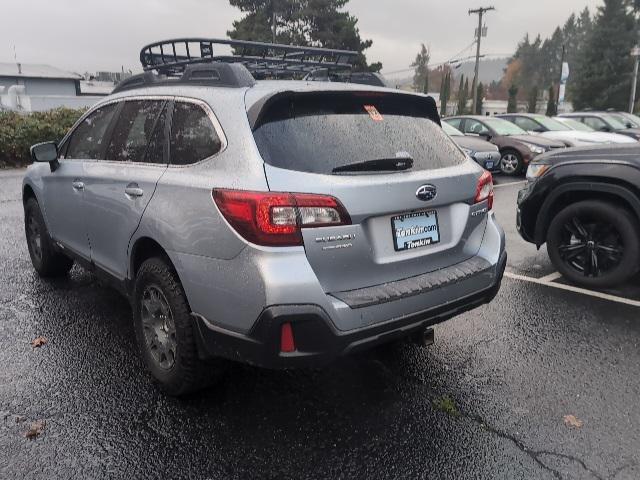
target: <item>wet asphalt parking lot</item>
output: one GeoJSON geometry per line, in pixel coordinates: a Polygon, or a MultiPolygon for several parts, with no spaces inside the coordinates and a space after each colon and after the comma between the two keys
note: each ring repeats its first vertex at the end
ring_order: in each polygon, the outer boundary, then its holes
{"type": "Polygon", "coordinates": [[[425,348],[400,343],[339,361],[320,371],[268,371],[234,364],[217,386],[183,401],[166,397],[150,385],[137,354],[127,301],[76,266],[68,279],[46,282],[39,279],[31,268],[23,233],[20,187],[22,171],[0,171],[0,479],[100,478],[171,479],[381,478],[640,479],[640,289],[637,281],[611,292],[568,291],[556,277],[543,247],[540,252],[520,239],[515,230],[515,198],[521,183],[497,178],[495,213],[507,232],[508,272],[496,301],[436,327],[435,345],[425,348]],[[24,434],[36,421],[45,421],[42,433],[32,440],[24,434]],[[49,342],[35,349],[30,342],[41,335],[49,342]]]}

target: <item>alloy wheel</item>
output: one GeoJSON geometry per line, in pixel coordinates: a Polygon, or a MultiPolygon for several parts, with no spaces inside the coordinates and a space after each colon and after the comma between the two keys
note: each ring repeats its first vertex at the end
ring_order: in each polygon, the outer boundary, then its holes
{"type": "Polygon", "coordinates": [[[500,163],[501,169],[503,173],[508,174],[514,174],[518,168],[519,160],[515,153],[505,153],[502,157],[500,163]]]}
{"type": "Polygon", "coordinates": [[[624,247],[620,234],[611,223],[601,219],[596,219],[574,216],[564,224],[561,242],[558,248],[558,252],[561,258],[569,267],[587,277],[599,277],[611,271],[620,265],[624,254],[624,247]]]}
{"type": "Polygon", "coordinates": [[[33,255],[38,261],[42,261],[42,236],[39,224],[33,214],[28,216],[27,223],[28,241],[33,255]]]}
{"type": "Polygon", "coordinates": [[[142,295],[141,310],[141,317],[145,342],[147,347],[153,358],[160,367],[165,370],[171,369],[175,363],[177,351],[176,329],[172,311],[166,298],[160,288],[154,285],[149,285],[144,290],[142,295]]]}

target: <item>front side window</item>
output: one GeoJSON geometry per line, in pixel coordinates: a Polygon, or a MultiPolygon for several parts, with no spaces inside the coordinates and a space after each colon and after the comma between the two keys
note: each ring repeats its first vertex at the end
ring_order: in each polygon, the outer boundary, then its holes
{"type": "MultiPolygon", "coordinates": [[[[147,148],[156,128],[164,102],[160,100],[139,100],[137,101],[126,101],[120,113],[110,141],[106,156],[107,160],[138,162],[144,162],[146,158],[147,148]]],[[[153,163],[162,163],[162,154],[159,158],[151,158],[147,160],[153,163]]],[[[161,135],[164,131],[160,127],[161,135]]]]}
{"type": "Polygon", "coordinates": [[[628,128],[626,124],[622,119],[618,118],[618,116],[610,114],[605,114],[604,117],[605,119],[613,129],[619,130],[628,128]]]}
{"type": "Polygon", "coordinates": [[[184,165],[193,164],[212,156],[220,151],[222,143],[208,115],[202,107],[193,103],[179,101],[175,103],[172,119],[170,149],[171,165],[184,165]]]}
{"type": "Polygon", "coordinates": [[[602,120],[596,117],[585,117],[584,119],[584,123],[588,126],[596,130],[600,131],[607,128],[607,124],[602,120]]]}
{"type": "Polygon", "coordinates": [[[65,157],[72,159],[85,159],[94,160],[102,158],[105,141],[104,137],[115,112],[116,104],[110,104],[95,110],[84,119],[72,134],[65,157]]]}
{"type": "Polygon", "coordinates": [[[465,123],[464,131],[465,133],[481,135],[479,134],[488,134],[490,133],[487,127],[482,123],[476,120],[468,119],[465,123]]]}

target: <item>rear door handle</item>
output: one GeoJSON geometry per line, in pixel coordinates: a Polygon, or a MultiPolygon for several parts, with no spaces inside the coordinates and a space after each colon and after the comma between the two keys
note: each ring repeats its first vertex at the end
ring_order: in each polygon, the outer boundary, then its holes
{"type": "Polygon", "coordinates": [[[72,183],[73,190],[80,191],[84,190],[85,186],[84,182],[78,180],[74,180],[72,183]]]}
{"type": "Polygon", "coordinates": [[[144,192],[143,189],[141,189],[137,183],[131,183],[126,186],[125,190],[125,194],[130,197],[139,197],[143,196],[144,192]]]}

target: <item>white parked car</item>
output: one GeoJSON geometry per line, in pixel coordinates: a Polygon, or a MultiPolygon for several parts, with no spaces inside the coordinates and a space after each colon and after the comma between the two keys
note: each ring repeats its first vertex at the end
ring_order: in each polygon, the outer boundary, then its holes
{"type": "Polygon", "coordinates": [[[587,125],[572,118],[566,117],[553,117],[554,120],[563,124],[574,131],[585,133],[595,138],[600,139],[602,143],[623,143],[621,144],[638,143],[635,139],[629,136],[616,133],[598,131],[587,125]]]}
{"type": "MultiPolygon", "coordinates": [[[[559,121],[560,117],[552,118],[542,115],[536,114],[515,113],[497,116],[515,124],[527,131],[534,134],[538,134],[545,137],[562,142],[569,147],[588,146],[610,143],[627,143],[636,141],[628,137],[615,134],[607,134],[601,135],[602,132],[596,132],[593,130],[578,129],[559,121]],[[618,137],[624,137],[621,141],[618,137]]],[[[591,128],[585,125],[579,124],[585,127],[591,128]]]]}

